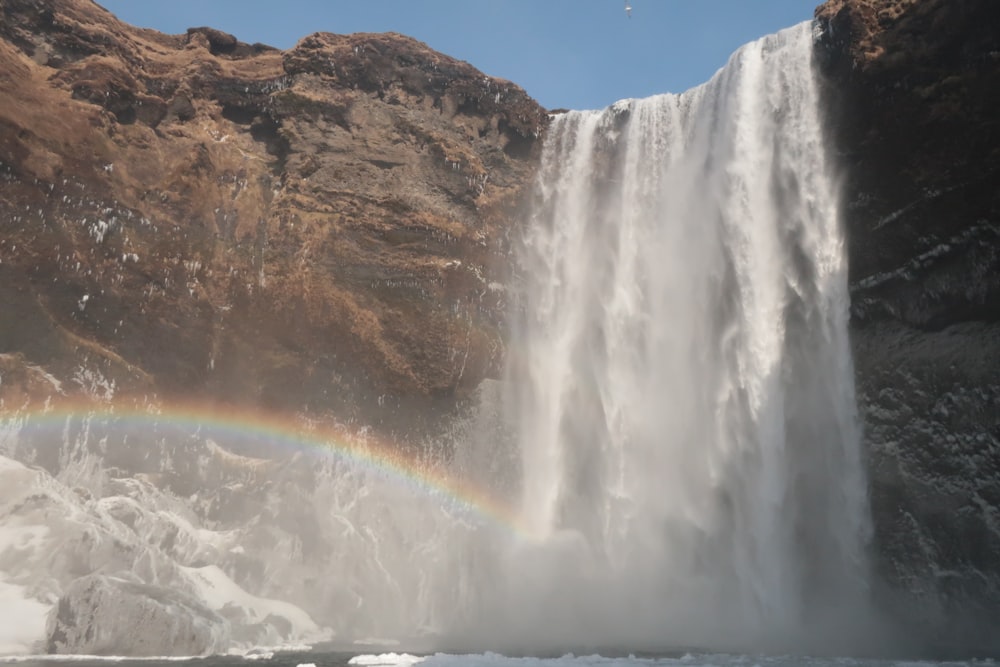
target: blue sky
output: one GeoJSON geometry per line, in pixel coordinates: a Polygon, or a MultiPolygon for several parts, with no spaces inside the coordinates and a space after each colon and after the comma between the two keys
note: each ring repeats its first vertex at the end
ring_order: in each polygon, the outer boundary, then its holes
{"type": "Polygon", "coordinates": [[[246,42],[261,42],[288,49],[302,37],[318,30],[337,33],[394,31],[410,35],[451,56],[465,60],[489,75],[505,78],[521,85],[546,108],[600,108],[626,97],[643,97],[664,92],[679,92],[707,80],[741,44],[808,19],[820,0],[631,0],[632,19],[626,17],[622,0],[337,0],[97,0],[126,22],[170,33],[184,33],[188,27],[206,25],[229,32],[246,42]]]}

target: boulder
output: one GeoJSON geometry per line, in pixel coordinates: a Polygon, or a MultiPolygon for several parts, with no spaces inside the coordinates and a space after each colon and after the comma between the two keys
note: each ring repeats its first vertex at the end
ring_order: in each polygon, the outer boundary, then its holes
{"type": "Polygon", "coordinates": [[[47,628],[47,653],[54,654],[115,655],[140,656],[193,656],[224,652],[229,646],[229,625],[225,620],[194,598],[178,590],[153,586],[125,579],[94,574],[76,579],[58,600],[49,617],[47,628]]]}

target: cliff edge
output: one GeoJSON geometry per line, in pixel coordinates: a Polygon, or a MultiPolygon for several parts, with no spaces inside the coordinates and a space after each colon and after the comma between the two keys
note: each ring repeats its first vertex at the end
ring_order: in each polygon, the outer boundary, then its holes
{"type": "Polygon", "coordinates": [[[207,28],[192,28],[184,35],[166,35],[125,25],[91,0],[0,0],[0,226],[0,303],[0,359],[8,402],[33,391],[27,378],[48,376],[60,392],[137,394],[228,401],[277,409],[317,409],[391,428],[449,407],[497,370],[502,354],[503,282],[508,235],[532,172],[538,136],[548,116],[519,88],[398,34],[310,35],[285,52],[207,28]]]}

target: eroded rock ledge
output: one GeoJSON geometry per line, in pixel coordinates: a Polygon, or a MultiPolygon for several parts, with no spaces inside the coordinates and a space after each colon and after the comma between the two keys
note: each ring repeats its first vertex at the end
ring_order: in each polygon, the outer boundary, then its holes
{"type": "Polygon", "coordinates": [[[392,426],[450,405],[496,370],[502,356],[503,258],[547,115],[520,88],[435,52],[415,40],[397,34],[310,35],[287,53],[203,27],[175,37],[128,26],[89,0],[0,0],[0,259],[0,352],[50,373],[67,390],[79,390],[81,369],[99,373],[117,392],[218,398],[279,409],[313,407],[392,426]]]}

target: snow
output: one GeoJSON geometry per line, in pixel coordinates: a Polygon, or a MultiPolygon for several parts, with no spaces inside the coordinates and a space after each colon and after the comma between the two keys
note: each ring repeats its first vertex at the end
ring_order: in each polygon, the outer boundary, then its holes
{"type": "Polygon", "coordinates": [[[43,548],[50,535],[49,527],[42,525],[22,522],[19,517],[14,517],[4,524],[0,524],[0,556],[6,557],[8,549],[18,552],[32,551],[43,548]]]}
{"type": "Polygon", "coordinates": [[[0,525],[0,654],[29,653],[44,635],[50,605],[32,598],[28,593],[28,586],[22,585],[24,572],[18,566],[26,562],[31,562],[34,554],[44,552],[50,541],[50,527],[35,523],[32,516],[10,516],[9,511],[23,502],[27,495],[38,490],[35,483],[38,475],[17,461],[0,456],[0,515],[8,515],[0,525]]]}
{"type": "Polygon", "coordinates": [[[264,651],[258,651],[254,650],[242,655],[243,659],[252,661],[261,660],[270,661],[274,656],[274,652],[264,651]]]}
{"type": "MultiPolygon", "coordinates": [[[[65,394],[62,388],[62,382],[49,373],[43,367],[32,364],[26,364],[25,368],[30,371],[38,377],[50,384],[55,392],[59,394],[65,394]]],[[[16,357],[11,354],[0,354],[0,360],[11,361],[16,361],[16,357]]],[[[9,421],[9,417],[4,419],[9,421]]]]}
{"type": "MultiPolygon", "coordinates": [[[[26,587],[6,582],[3,573],[0,573],[0,637],[0,654],[27,653],[31,651],[36,640],[44,635],[49,606],[36,600],[29,598],[26,592],[26,587]]],[[[0,551],[5,549],[4,537],[0,534],[0,551]]]]}
{"type": "Polygon", "coordinates": [[[240,657],[246,660],[271,660],[277,652],[286,653],[307,652],[313,650],[313,645],[297,643],[295,644],[285,644],[274,646],[258,646],[245,651],[240,649],[230,649],[227,655],[240,657]]]}
{"type": "Polygon", "coordinates": [[[293,636],[301,638],[308,637],[320,637],[321,630],[307,613],[296,605],[282,601],[258,597],[250,594],[233,581],[216,564],[200,567],[180,567],[181,571],[186,574],[200,597],[208,607],[216,611],[220,611],[227,607],[237,606],[243,609],[251,619],[262,620],[271,615],[283,617],[289,621],[293,628],[293,636]]]}
{"type": "MultiPolygon", "coordinates": [[[[103,479],[96,485],[80,479],[79,470],[64,468],[60,479],[0,454],[0,654],[25,654],[43,648],[50,607],[81,572],[66,570],[73,565],[84,568],[82,572],[101,571],[150,586],[152,591],[175,589],[202,599],[204,605],[226,618],[235,628],[260,626],[243,634],[233,647],[264,639],[266,643],[295,642],[275,649],[260,649],[251,659],[261,659],[277,650],[308,650],[307,641],[327,639],[330,631],[321,628],[305,610],[293,603],[256,596],[231,580],[218,565],[186,567],[216,561],[226,553],[246,554],[237,530],[211,530],[201,525],[182,499],[157,488],[143,477],[103,479]],[[283,618],[286,622],[274,627],[269,618],[283,618]]],[[[89,470],[90,454],[69,460],[89,470]]],[[[76,653],[85,654],[93,651],[82,646],[76,653]]],[[[255,459],[241,459],[242,463],[257,464],[255,459]]]]}

